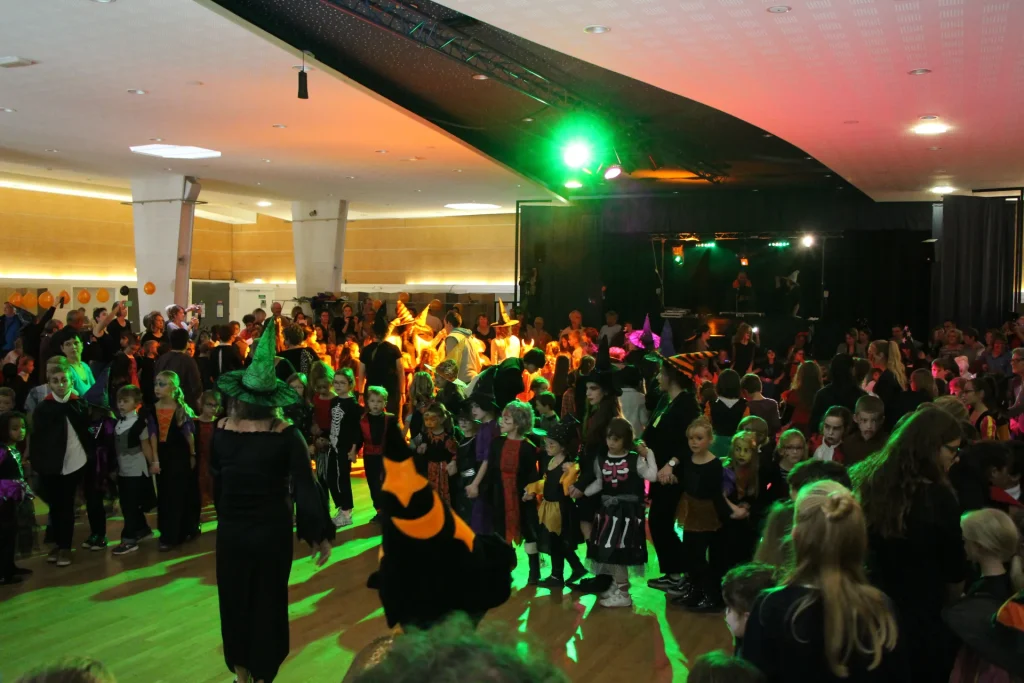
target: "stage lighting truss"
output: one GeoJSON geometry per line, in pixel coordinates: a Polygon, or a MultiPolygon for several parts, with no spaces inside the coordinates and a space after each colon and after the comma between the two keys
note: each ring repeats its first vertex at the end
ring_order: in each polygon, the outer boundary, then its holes
{"type": "MultiPolygon", "coordinates": [[[[497,81],[544,105],[569,113],[583,113],[598,117],[610,123],[621,140],[631,140],[637,156],[654,163],[650,155],[641,149],[654,148],[645,144],[642,123],[620,119],[594,102],[588,101],[523,64],[480,41],[420,11],[411,5],[395,0],[321,0],[327,5],[431,49],[472,68],[489,79],[497,81]]],[[[664,156],[703,180],[717,184],[729,176],[724,169],[694,158],[681,149],[667,149],[664,156]]]]}

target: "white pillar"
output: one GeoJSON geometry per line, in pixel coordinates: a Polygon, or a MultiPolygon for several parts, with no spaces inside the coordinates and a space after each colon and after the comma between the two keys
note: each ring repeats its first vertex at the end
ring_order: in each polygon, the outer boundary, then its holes
{"type": "Polygon", "coordinates": [[[293,247],[295,263],[297,296],[312,296],[320,292],[338,292],[342,290],[343,276],[342,267],[347,221],[347,201],[325,200],[308,202],[292,202],[293,247]]]}
{"type": "Polygon", "coordinates": [[[153,310],[162,310],[170,304],[188,305],[189,282],[193,225],[195,204],[201,188],[194,178],[175,175],[135,178],[131,180],[135,253],[140,319],[153,310]],[[144,286],[151,281],[155,287],[153,295],[146,294],[144,286]]]}

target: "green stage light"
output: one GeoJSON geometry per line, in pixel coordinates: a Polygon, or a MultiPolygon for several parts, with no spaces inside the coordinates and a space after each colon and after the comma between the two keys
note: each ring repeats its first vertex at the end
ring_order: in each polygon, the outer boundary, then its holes
{"type": "Polygon", "coordinates": [[[568,144],[563,151],[563,160],[566,165],[571,168],[582,168],[590,163],[593,157],[593,153],[590,144],[584,141],[577,140],[568,144]]]}
{"type": "Polygon", "coordinates": [[[717,246],[717,245],[715,241],[710,241],[708,242],[699,243],[698,242],[697,247],[704,248],[713,248],[717,246]]]}
{"type": "Polygon", "coordinates": [[[777,241],[771,242],[769,244],[770,247],[781,248],[789,247],[790,243],[787,241],[777,241]]]}
{"type": "Polygon", "coordinates": [[[577,180],[567,180],[564,185],[566,188],[573,189],[578,189],[582,187],[582,183],[577,180]]]}
{"type": "Polygon", "coordinates": [[[674,258],[675,263],[680,264],[683,262],[683,257],[677,255],[674,258]]]}

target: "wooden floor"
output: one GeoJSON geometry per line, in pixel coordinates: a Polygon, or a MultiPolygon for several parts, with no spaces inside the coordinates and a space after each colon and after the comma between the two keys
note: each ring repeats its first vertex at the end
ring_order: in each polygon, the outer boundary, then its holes
{"type": "MultiPolygon", "coordinates": [[[[117,559],[106,552],[74,551],[74,564],[62,570],[47,564],[42,553],[18,563],[36,571],[23,585],[0,588],[0,681],[13,681],[26,670],[65,655],[89,656],[108,664],[120,683],[229,683],[232,679],[222,659],[214,556],[216,521],[204,514],[203,536],[178,552],[158,553],[156,539],[148,539],[137,552],[117,559]]],[[[693,615],[667,604],[663,593],[649,589],[639,577],[633,579],[634,608],[607,609],[595,604],[595,597],[526,587],[526,558],[520,560],[512,599],[486,619],[503,622],[549,654],[575,681],[685,682],[688,662],[707,651],[731,646],[722,615],[693,615]]],[[[329,564],[317,570],[307,556],[305,545],[297,543],[290,583],[291,653],[276,680],[283,683],[338,683],[361,647],[388,631],[375,592],[365,588],[365,579],[375,566],[380,538],[376,525],[369,524],[368,496],[364,481],[356,479],[356,525],[339,532],[329,564]]],[[[83,509],[74,540],[79,545],[89,533],[83,509]]],[[[117,517],[108,521],[108,538],[118,539],[122,522],[117,517]]],[[[654,549],[648,575],[655,576],[654,549]]]]}

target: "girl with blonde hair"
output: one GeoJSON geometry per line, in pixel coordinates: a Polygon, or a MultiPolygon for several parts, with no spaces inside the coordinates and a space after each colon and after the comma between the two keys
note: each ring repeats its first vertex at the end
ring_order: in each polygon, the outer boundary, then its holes
{"type": "Polygon", "coordinates": [[[160,533],[159,551],[165,552],[199,535],[199,501],[198,480],[195,474],[196,460],[194,414],[185,401],[177,373],[171,371],[157,373],[154,383],[155,403],[153,413],[155,427],[150,432],[157,458],[153,465],[158,478],[158,522],[160,533]]]}
{"type": "Polygon", "coordinates": [[[755,602],[748,620],[743,649],[744,656],[764,673],[768,683],[818,682],[845,679],[860,681],[911,681],[909,663],[902,649],[896,649],[899,633],[894,611],[886,595],[868,583],[864,565],[869,541],[863,512],[852,492],[834,481],[820,481],[803,487],[796,502],[792,535],[794,565],[779,588],[762,593],[755,602]]]}
{"type": "Polygon", "coordinates": [[[995,508],[982,508],[963,515],[960,522],[968,559],[977,564],[982,577],[968,587],[967,596],[985,594],[1003,602],[1015,593],[1024,589],[1024,569],[1022,565],[1020,533],[1012,518],[1007,514],[995,508]]]}

